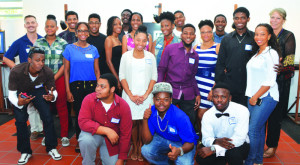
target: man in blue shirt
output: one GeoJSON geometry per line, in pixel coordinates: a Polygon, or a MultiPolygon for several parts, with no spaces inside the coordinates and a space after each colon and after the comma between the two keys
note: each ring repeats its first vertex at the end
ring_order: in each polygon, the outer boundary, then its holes
{"type": "Polygon", "coordinates": [[[219,14],[215,16],[214,20],[214,24],[216,28],[216,31],[213,33],[214,37],[214,42],[219,43],[221,43],[221,41],[223,38],[227,33],[225,32],[225,28],[227,24],[227,20],[225,16],[223,14],[219,14]]]}
{"type": "MultiPolygon", "coordinates": [[[[27,62],[29,49],[31,48],[37,39],[41,38],[43,37],[37,34],[37,30],[38,24],[36,20],[36,17],[32,15],[26,15],[24,19],[24,27],[26,28],[27,32],[25,35],[14,42],[13,43],[5,54],[3,58],[3,61],[11,68],[12,68],[16,65],[14,61],[14,58],[19,55],[20,63],[22,63],[27,62]]],[[[27,111],[29,115],[29,120],[31,128],[31,140],[37,140],[39,134],[42,133],[43,129],[42,120],[41,122],[40,116],[38,112],[31,103],[30,105],[29,103],[27,111]]]]}
{"type": "Polygon", "coordinates": [[[170,164],[173,160],[177,164],[194,164],[195,147],[197,143],[198,136],[197,136],[188,116],[174,105],[171,104],[172,100],[172,86],[168,83],[162,82],[154,85],[153,90],[154,98],[153,96],[154,106],[150,105],[148,109],[144,112],[144,116],[142,130],[142,137],[145,144],[142,148],[142,154],[150,163],[163,165],[164,164],[170,164]]]}

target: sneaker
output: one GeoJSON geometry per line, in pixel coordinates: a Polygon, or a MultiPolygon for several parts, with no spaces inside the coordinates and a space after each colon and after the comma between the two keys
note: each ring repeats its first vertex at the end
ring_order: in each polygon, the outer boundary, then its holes
{"type": "Polygon", "coordinates": [[[61,140],[63,148],[64,147],[66,147],[70,145],[69,139],[67,137],[63,137],[61,140]]]}
{"type": "Polygon", "coordinates": [[[32,155],[27,153],[23,153],[22,155],[21,153],[21,156],[19,160],[18,159],[18,164],[21,165],[26,164],[27,163],[29,159],[32,155]]]}
{"type": "Polygon", "coordinates": [[[40,133],[35,131],[31,133],[30,138],[33,142],[34,141],[37,140],[40,133]]]}
{"type": "Polygon", "coordinates": [[[51,159],[58,160],[62,159],[62,156],[58,153],[57,149],[53,149],[49,151],[48,154],[53,158],[51,159]]]}
{"type": "Polygon", "coordinates": [[[41,146],[45,146],[45,136],[42,140],[41,144],[43,145],[41,146]]]}

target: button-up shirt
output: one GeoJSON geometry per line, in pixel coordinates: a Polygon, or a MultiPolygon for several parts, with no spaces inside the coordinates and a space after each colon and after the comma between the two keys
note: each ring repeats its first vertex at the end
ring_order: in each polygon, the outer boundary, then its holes
{"type": "Polygon", "coordinates": [[[61,32],[58,36],[66,41],[67,41],[68,44],[71,44],[77,42],[78,39],[77,38],[75,34],[75,32],[71,32],[68,30],[64,30],[66,31],[61,32]]]}
{"type": "Polygon", "coordinates": [[[45,65],[52,69],[52,70],[55,75],[63,64],[63,57],[62,53],[68,43],[63,39],[59,37],[56,37],[56,39],[51,45],[51,47],[45,37],[37,40],[34,45],[39,47],[45,51],[45,65]]]}
{"type": "MultiPolygon", "coordinates": [[[[19,55],[20,63],[27,62],[28,58],[28,55],[30,48],[29,46],[33,46],[33,44],[28,38],[26,33],[24,36],[13,42],[13,43],[9,48],[7,52],[5,53],[4,57],[5,57],[11,60],[14,60],[15,57],[19,55]]],[[[41,38],[43,37],[37,34],[37,39],[41,38]]]]}
{"type": "Polygon", "coordinates": [[[227,33],[225,31],[224,35],[220,36],[217,35],[215,31],[213,34],[214,38],[214,42],[219,43],[221,43],[221,41],[227,33]]]}
{"type": "Polygon", "coordinates": [[[105,135],[105,140],[108,151],[110,156],[118,154],[119,159],[126,160],[130,147],[130,140],[131,136],[132,122],[131,111],[128,104],[121,98],[115,94],[114,97],[115,99],[107,113],[104,107],[100,100],[96,96],[95,92],[86,96],[83,101],[78,118],[78,123],[82,131],[88,132],[92,134],[95,134],[99,126],[107,127],[113,129],[119,136],[119,142],[113,146],[105,135]]]}
{"type": "Polygon", "coordinates": [[[199,59],[198,55],[192,48],[190,52],[187,52],[182,42],[166,46],[165,50],[158,67],[158,82],[163,82],[161,81],[167,82],[171,84],[173,88],[173,98],[177,99],[181,99],[182,93],[184,96],[184,100],[194,100],[195,96],[199,96],[200,94],[195,77],[198,70],[199,59]]]}
{"type": "MultiPolygon", "coordinates": [[[[218,110],[214,106],[204,113],[201,124],[202,142],[205,147],[212,147],[213,143],[216,138],[222,138],[226,137],[232,139],[231,143],[235,145],[235,147],[240,147],[245,142],[249,143],[250,141],[248,136],[249,124],[249,113],[248,109],[244,106],[240,104],[234,102],[230,102],[228,107],[223,113],[229,113],[229,117],[225,116],[224,115],[218,118],[216,117],[216,113],[222,113],[218,110]]],[[[216,156],[225,156],[226,149],[218,145],[214,145],[216,149],[216,156]]]]}

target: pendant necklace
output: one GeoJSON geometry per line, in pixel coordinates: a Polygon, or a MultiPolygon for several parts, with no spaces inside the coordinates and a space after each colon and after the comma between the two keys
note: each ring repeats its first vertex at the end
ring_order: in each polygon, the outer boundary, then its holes
{"type": "Polygon", "coordinates": [[[236,37],[239,43],[241,43],[244,39],[246,35],[245,33],[245,35],[240,41],[237,36],[236,34],[236,37]]]}

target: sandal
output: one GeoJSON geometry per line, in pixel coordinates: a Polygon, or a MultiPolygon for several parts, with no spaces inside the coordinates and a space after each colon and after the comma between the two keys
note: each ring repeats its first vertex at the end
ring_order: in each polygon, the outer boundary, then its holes
{"type": "Polygon", "coordinates": [[[132,158],[130,159],[135,161],[139,158],[138,157],[137,155],[132,153],[130,158],[132,158]]]}
{"type": "Polygon", "coordinates": [[[263,156],[263,158],[269,158],[274,157],[274,156],[276,152],[277,147],[273,147],[271,148],[267,148],[264,153],[263,156]]]}
{"type": "Polygon", "coordinates": [[[139,159],[137,160],[141,162],[145,160],[143,158],[140,154],[140,157],[139,155],[137,159],[139,159]]]}

